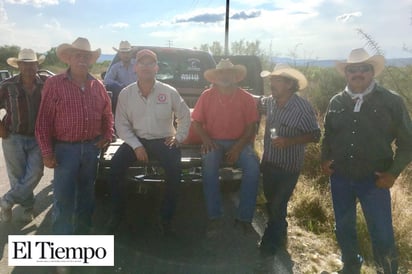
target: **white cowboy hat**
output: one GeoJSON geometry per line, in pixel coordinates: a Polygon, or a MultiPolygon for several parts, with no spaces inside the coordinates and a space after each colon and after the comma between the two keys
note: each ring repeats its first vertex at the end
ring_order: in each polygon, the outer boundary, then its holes
{"type": "Polygon", "coordinates": [[[89,41],[85,38],[79,37],[71,44],[69,44],[65,43],[58,46],[56,50],[56,54],[57,56],[62,62],[67,63],[69,62],[69,59],[73,51],[80,51],[89,52],[92,54],[92,58],[90,60],[89,65],[90,65],[96,62],[96,61],[99,57],[101,53],[101,52],[100,48],[93,51],[92,52],[91,47],[89,41]]]}
{"type": "Polygon", "coordinates": [[[339,73],[344,76],[345,76],[345,72],[346,66],[350,65],[351,64],[357,64],[364,63],[372,65],[374,70],[374,75],[375,77],[379,75],[384,69],[385,61],[384,57],[381,55],[377,55],[371,56],[367,53],[365,49],[361,48],[357,48],[352,50],[349,55],[346,62],[342,61],[337,61],[336,64],[336,68],[339,73]]]}
{"type": "Polygon", "coordinates": [[[131,44],[127,41],[121,41],[119,45],[119,48],[118,49],[114,47],[111,48],[117,52],[130,52],[132,49],[131,44]]]}
{"type": "Polygon", "coordinates": [[[236,76],[235,83],[242,81],[245,77],[247,73],[247,70],[245,66],[241,65],[233,65],[229,59],[221,59],[219,63],[217,64],[215,69],[209,69],[204,72],[204,78],[210,82],[213,83],[217,82],[216,81],[216,76],[223,70],[230,70],[234,72],[236,76]]]}
{"type": "Polygon", "coordinates": [[[299,71],[295,69],[290,67],[289,65],[285,64],[277,63],[272,72],[266,70],[261,72],[260,75],[262,77],[275,76],[279,76],[288,78],[293,79],[297,81],[299,86],[299,90],[302,90],[307,87],[307,82],[308,84],[306,77],[299,71]]]}
{"type": "Polygon", "coordinates": [[[18,68],[18,62],[38,62],[38,64],[40,64],[44,62],[45,58],[44,54],[39,57],[37,57],[36,53],[31,49],[21,49],[19,53],[17,58],[15,57],[11,57],[7,59],[7,63],[11,66],[17,68],[18,68]]]}

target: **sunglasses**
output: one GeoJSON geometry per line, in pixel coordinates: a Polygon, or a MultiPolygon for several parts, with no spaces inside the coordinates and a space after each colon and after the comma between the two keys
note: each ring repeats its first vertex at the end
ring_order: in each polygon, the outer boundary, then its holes
{"type": "Polygon", "coordinates": [[[348,73],[354,74],[359,72],[364,73],[372,71],[372,66],[368,64],[363,64],[365,65],[357,65],[347,66],[345,70],[348,73]]]}

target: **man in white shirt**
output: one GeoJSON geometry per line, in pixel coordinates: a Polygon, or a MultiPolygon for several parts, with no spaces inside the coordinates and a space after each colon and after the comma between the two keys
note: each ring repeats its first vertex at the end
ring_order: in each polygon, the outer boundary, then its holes
{"type": "Polygon", "coordinates": [[[118,135],[124,142],[113,156],[109,178],[112,186],[113,215],[108,225],[109,230],[114,231],[120,223],[125,207],[126,183],[123,178],[129,166],[135,161],[146,163],[151,159],[157,159],[165,171],[166,177],[166,187],[160,211],[160,229],[166,236],[171,231],[171,220],[174,214],[176,207],[178,187],[181,179],[181,152],[178,146],[187,137],[190,124],[190,110],[175,88],[156,80],[155,76],[158,70],[157,56],[152,50],[144,49],[137,52],[135,69],[138,76],[138,81],[123,89],[119,96],[116,110],[115,127],[118,135]],[[174,127],[174,118],[178,127],[174,127]]]}

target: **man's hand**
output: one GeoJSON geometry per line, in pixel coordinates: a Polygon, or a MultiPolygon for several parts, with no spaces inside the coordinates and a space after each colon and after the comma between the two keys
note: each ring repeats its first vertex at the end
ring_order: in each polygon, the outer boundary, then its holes
{"type": "Polygon", "coordinates": [[[201,146],[201,152],[202,154],[206,154],[218,148],[218,145],[209,138],[206,139],[208,140],[204,140],[202,145],[201,146]]]}
{"type": "Polygon", "coordinates": [[[169,136],[171,137],[166,137],[165,140],[165,142],[164,142],[166,146],[168,146],[170,148],[174,146],[178,147],[179,145],[179,143],[175,137],[176,136],[169,136]]]}
{"type": "Polygon", "coordinates": [[[54,154],[52,155],[51,155],[43,157],[43,162],[46,167],[51,168],[55,168],[57,165],[57,161],[54,154]]]}
{"type": "Polygon", "coordinates": [[[103,139],[99,140],[99,141],[95,143],[95,146],[99,148],[100,149],[106,148],[109,145],[110,141],[106,139],[103,139]]]}
{"type": "Polygon", "coordinates": [[[232,164],[236,163],[239,158],[240,154],[241,154],[242,148],[238,148],[238,146],[234,145],[233,145],[228,152],[227,151],[225,155],[226,157],[226,161],[231,164],[232,164]]]}
{"type": "Polygon", "coordinates": [[[289,138],[285,137],[278,136],[278,137],[271,139],[272,145],[277,148],[285,148],[291,145],[289,138]]]}
{"type": "Polygon", "coordinates": [[[397,177],[389,173],[383,172],[375,172],[376,177],[377,175],[376,186],[379,188],[383,188],[390,189],[394,184],[397,178],[397,177]]]}
{"type": "Polygon", "coordinates": [[[322,170],[323,173],[330,176],[331,175],[334,173],[334,169],[331,167],[333,162],[333,160],[329,160],[322,162],[321,166],[322,170]]]}
{"type": "Polygon", "coordinates": [[[149,159],[146,151],[144,147],[142,146],[135,148],[134,150],[137,160],[142,162],[144,163],[148,163],[149,159]]]}

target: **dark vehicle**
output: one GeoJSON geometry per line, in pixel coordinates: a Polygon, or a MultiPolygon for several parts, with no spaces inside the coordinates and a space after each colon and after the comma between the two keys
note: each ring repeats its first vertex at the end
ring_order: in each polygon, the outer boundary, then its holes
{"type": "MultiPolygon", "coordinates": [[[[177,89],[190,108],[194,107],[200,95],[210,84],[204,79],[203,75],[206,70],[216,67],[215,59],[208,53],[203,51],[187,49],[163,47],[151,47],[135,46],[133,49],[133,57],[138,50],[146,48],[155,52],[158,57],[159,70],[156,77],[160,81],[169,84],[177,89]]],[[[192,128],[189,134],[190,141],[181,145],[182,157],[182,165],[183,169],[182,180],[189,183],[197,182],[201,182],[201,168],[200,139],[195,137],[192,128]]],[[[164,182],[163,174],[156,161],[152,161],[147,165],[143,165],[137,162],[134,166],[130,167],[127,177],[128,181],[136,183],[137,192],[147,192],[148,183],[164,182]]],[[[229,59],[235,64],[244,64],[248,70],[247,77],[239,84],[244,88],[253,94],[258,96],[263,95],[263,81],[260,75],[261,69],[260,60],[254,56],[237,56],[229,59]]],[[[105,181],[107,177],[110,166],[110,160],[123,141],[119,140],[113,142],[101,157],[98,175],[98,181],[105,181]]],[[[241,179],[241,172],[237,169],[232,168],[227,165],[223,165],[221,171],[221,179],[225,181],[234,181],[241,179]]],[[[109,67],[120,60],[116,54],[109,67]]]]}
{"type": "Polygon", "coordinates": [[[7,70],[0,70],[0,81],[4,81],[3,80],[11,77],[11,75],[9,71],[7,70]]]}

